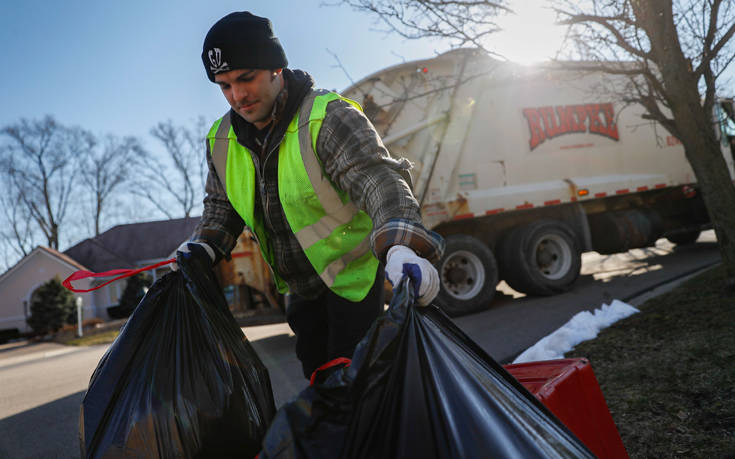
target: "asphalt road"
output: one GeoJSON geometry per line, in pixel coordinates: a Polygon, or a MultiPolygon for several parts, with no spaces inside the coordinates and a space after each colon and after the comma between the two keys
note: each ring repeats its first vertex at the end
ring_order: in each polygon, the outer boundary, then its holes
{"type": "Polygon", "coordinates": [[[648,291],[662,284],[716,263],[720,258],[713,231],[706,231],[695,245],[678,247],[661,238],[655,247],[636,249],[621,254],[601,255],[593,252],[584,254],[581,275],[572,291],[551,297],[523,297],[502,283],[498,289],[505,295],[495,300],[488,310],[454,320],[458,326],[490,354],[494,359],[502,363],[509,363],[523,351],[567,322],[574,314],[586,310],[591,311],[616,299],[637,306],[648,291]]]}
{"type": "MultiPolygon", "coordinates": [[[[693,246],[678,248],[661,239],[654,248],[632,250],[626,253],[607,256],[590,253],[584,255],[582,274],[573,291],[552,297],[540,298],[526,298],[501,283],[497,297],[486,311],[456,319],[456,323],[496,360],[506,363],[527,348],[562,325],[578,312],[597,308],[613,299],[619,299],[635,305],[642,294],[660,285],[717,262],[719,257],[713,234],[710,230],[693,246]]],[[[79,458],[78,433],[79,407],[90,376],[106,347],[70,348],[47,343],[41,345],[0,347],[0,458],[79,458]]],[[[307,386],[293,353],[293,336],[285,323],[245,328],[245,333],[269,369],[277,405],[281,404],[307,386]]]]}
{"type": "Polygon", "coordinates": [[[0,458],[63,458],[80,457],[77,438],[80,403],[92,372],[107,346],[94,346],[59,355],[52,355],[59,350],[48,350],[49,356],[26,362],[20,362],[0,367],[0,458]]]}

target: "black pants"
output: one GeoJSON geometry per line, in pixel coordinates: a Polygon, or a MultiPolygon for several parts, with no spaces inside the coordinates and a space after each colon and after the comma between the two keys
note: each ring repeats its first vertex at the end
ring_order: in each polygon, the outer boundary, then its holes
{"type": "Polygon", "coordinates": [[[316,368],[329,361],[339,357],[351,358],[355,348],[375,320],[384,309],[384,267],[380,264],[372,288],[361,302],[352,302],[336,295],[330,290],[315,299],[308,299],[295,295],[290,295],[287,300],[286,317],[290,327],[296,335],[296,354],[301,363],[304,376],[308,379],[316,368]]]}

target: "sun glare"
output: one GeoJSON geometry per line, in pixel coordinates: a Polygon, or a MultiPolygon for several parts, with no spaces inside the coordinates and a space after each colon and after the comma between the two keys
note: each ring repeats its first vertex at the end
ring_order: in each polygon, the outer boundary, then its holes
{"type": "Polygon", "coordinates": [[[527,0],[517,3],[514,7],[515,14],[502,17],[498,19],[498,23],[504,30],[490,36],[486,42],[488,48],[511,61],[527,65],[547,60],[555,56],[562,43],[566,27],[554,25],[555,15],[549,7],[549,2],[545,0],[527,0]]]}

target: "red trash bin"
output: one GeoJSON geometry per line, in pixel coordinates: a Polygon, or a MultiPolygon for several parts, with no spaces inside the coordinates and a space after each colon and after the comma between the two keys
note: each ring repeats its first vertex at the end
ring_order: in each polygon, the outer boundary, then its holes
{"type": "Polygon", "coordinates": [[[581,358],[532,362],[506,365],[505,369],[544,404],[556,416],[599,458],[629,458],[603,396],[588,360],[581,358]]]}

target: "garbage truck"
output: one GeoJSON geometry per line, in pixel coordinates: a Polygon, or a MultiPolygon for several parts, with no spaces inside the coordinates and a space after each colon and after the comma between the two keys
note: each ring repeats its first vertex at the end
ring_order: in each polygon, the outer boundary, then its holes
{"type": "MultiPolygon", "coordinates": [[[[413,164],[411,186],[420,204],[425,225],[446,237],[447,251],[438,266],[442,287],[436,302],[451,315],[466,314],[489,306],[500,279],[519,292],[534,295],[550,295],[571,289],[580,272],[582,252],[591,251],[607,254],[653,245],[662,236],[679,245],[694,242],[701,231],[711,226],[695,177],[679,140],[645,117],[643,107],[623,103],[610,95],[615,84],[625,84],[621,77],[575,70],[573,65],[524,66],[498,61],[470,49],[456,49],[429,59],[402,63],[373,73],[341,92],[359,103],[393,156],[408,158],[413,164]]],[[[733,100],[718,100],[712,128],[717,130],[729,172],[733,177],[733,151],[719,121],[733,122],[733,100]]]]}

